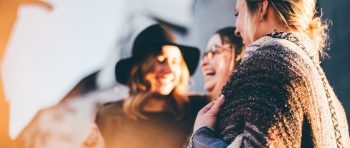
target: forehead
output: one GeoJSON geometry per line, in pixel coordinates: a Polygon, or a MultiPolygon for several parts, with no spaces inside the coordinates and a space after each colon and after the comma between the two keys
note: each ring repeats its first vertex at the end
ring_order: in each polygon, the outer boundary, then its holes
{"type": "Polygon", "coordinates": [[[208,42],[208,46],[207,44],[208,49],[213,46],[216,45],[222,45],[222,41],[221,40],[220,35],[216,34],[213,36],[212,36],[208,42]]]}
{"type": "Polygon", "coordinates": [[[244,0],[237,0],[236,5],[236,9],[238,9],[238,8],[243,6],[244,3],[245,5],[244,0]]]}
{"type": "Polygon", "coordinates": [[[162,47],[162,52],[161,56],[162,55],[169,57],[179,58],[181,57],[181,53],[179,47],[172,45],[165,45],[163,46],[162,47]]]}

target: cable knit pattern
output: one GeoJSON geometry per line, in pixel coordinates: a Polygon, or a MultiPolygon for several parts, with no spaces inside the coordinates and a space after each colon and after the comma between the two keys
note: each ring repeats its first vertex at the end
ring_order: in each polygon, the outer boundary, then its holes
{"type": "Polygon", "coordinates": [[[249,139],[259,139],[259,134],[250,133],[251,137],[242,137],[242,134],[251,131],[246,125],[248,123],[257,128],[266,138],[259,141],[268,147],[324,147],[328,148],[333,147],[350,147],[349,132],[348,126],[344,110],[329,84],[323,71],[319,64],[318,53],[314,51],[311,43],[308,38],[300,34],[292,33],[272,33],[256,41],[247,48],[246,54],[242,62],[237,68],[221,92],[225,95],[225,102],[219,114],[218,118],[217,127],[218,131],[225,141],[229,143],[236,141],[235,138],[239,137],[243,139],[242,143],[249,142],[249,139]]]}

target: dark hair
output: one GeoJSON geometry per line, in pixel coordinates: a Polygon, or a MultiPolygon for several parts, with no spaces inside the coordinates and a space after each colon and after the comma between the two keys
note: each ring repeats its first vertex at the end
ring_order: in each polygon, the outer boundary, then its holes
{"type": "MultiPolygon", "coordinates": [[[[236,27],[226,27],[217,31],[217,32],[215,33],[219,35],[221,40],[224,43],[222,44],[228,43],[232,44],[234,46],[235,54],[236,54],[235,59],[235,63],[237,63],[238,65],[241,61],[243,53],[243,42],[242,38],[235,35],[235,33],[236,27]]],[[[236,64],[234,65],[237,66],[236,64]]]]}

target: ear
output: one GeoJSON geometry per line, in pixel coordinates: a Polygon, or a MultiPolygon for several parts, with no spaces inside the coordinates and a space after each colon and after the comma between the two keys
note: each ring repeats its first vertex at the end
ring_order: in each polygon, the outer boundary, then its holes
{"type": "Polygon", "coordinates": [[[260,13],[259,16],[259,22],[264,21],[262,20],[266,19],[268,10],[268,2],[269,4],[268,0],[263,0],[263,3],[262,1],[261,6],[259,12],[260,13]]]}

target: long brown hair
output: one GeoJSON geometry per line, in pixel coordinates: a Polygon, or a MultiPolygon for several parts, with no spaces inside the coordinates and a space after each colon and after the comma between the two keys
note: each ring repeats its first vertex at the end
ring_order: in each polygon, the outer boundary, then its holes
{"type": "MultiPolygon", "coordinates": [[[[128,85],[130,90],[129,91],[130,97],[125,101],[123,105],[123,109],[127,116],[132,119],[136,120],[141,118],[142,119],[147,119],[147,117],[142,114],[142,108],[146,101],[146,99],[153,95],[151,91],[151,86],[150,82],[146,78],[147,74],[151,72],[153,68],[153,65],[157,62],[156,55],[149,55],[149,57],[142,61],[132,67],[130,80],[128,85]]],[[[189,70],[182,56],[181,63],[181,74],[179,83],[175,87],[172,92],[168,95],[172,102],[175,103],[172,110],[174,115],[180,118],[183,114],[185,107],[185,105],[188,101],[188,92],[189,70]]]]}

